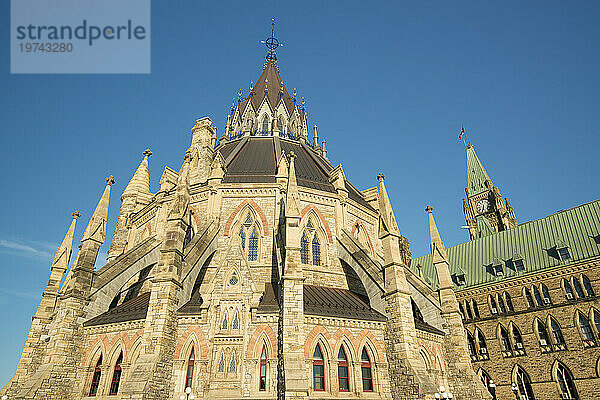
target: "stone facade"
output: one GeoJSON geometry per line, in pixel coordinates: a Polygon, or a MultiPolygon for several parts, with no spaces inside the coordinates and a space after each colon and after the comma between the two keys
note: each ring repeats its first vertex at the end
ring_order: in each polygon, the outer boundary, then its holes
{"type": "Polygon", "coordinates": [[[51,279],[33,323],[16,374],[0,393],[12,399],[83,399],[89,397],[131,399],[179,399],[188,387],[196,398],[306,399],[310,398],[433,399],[440,385],[450,389],[456,398],[483,399],[490,397],[471,370],[464,329],[456,308],[452,289],[442,296],[408,268],[411,257],[408,239],[401,237],[381,173],[378,187],[359,192],[346,178],[341,165],[333,167],[314,129],[313,144],[308,141],[306,113],[287,92],[274,61],[269,61],[252,91],[228,116],[226,131],[217,144],[216,129],[209,118],[199,119],[192,129],[191,144],[178,171],[165,166],[158,193],[150,194],[148,150],[123,195],[107,263],[95,271],[93,267],[106,230],[111,178],[90,221],[78,253],[61,288],[57,283],[68,268],[73,224],[51,268],[51,279]]]}

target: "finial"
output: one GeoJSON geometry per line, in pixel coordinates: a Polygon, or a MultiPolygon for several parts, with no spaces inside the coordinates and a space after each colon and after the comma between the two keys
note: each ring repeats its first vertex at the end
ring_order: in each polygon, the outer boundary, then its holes
{"type": "Polygon", "coordinates": [[[266,58],[267,63],[271,62],[276,63],[277,61],[276,49],[284,44],[279,43],[278,39],[275,38],[274,33],[274,23],[276,19],[272,18],[272,32],[270,37],[263,41],[261,41],[268,49],[267,53],[266,58]]]}
{"type": "Polygon", "coordinates": [[[253,82],[251,79],[250,84],[250,91],[254,90],[253,89],[253,82]]]}
{"type": "Polygon", "coordinates": [[[294,88],[293,95],[293,100],[294,104],[296,104],[297,98],[297,93],[296,88],[294,88]]]}
{"type": "Polygon", "coordinates": [[[296,158],[296,156],[294,152],[292,151],[290,151],[289,156],[290,159],[292,160],[296,158]]]}
{"type": "Polygon", "coordinates": [[[76,219],[82,215],[80,213],[77,209],[76,211],[72,213],[73,218],[76,219]]]}
{"type": "Polygon", "coordinates": [[[242,102],[241,101],[242,94],[242,90],[240,87],[238,94],[238,103],[242,102]]]}
{"type": "Polygon", "coordinates": [[[430,214],[432,214],[432,211],[435,209],[429,205],[428,205],[425,210],[427,212],[430,214]]]}
{"type": "Polygon", "coordinates": [[[112,175],[110,175],[110,176],[106,178],[107,185],[109,185],[109,186],[115,183],[115,181],[112,175]]]}
{"type": "Polygon", "coordinates": [[[380,172],[377,176],[377,178],[379,182],[383,182],[384,180],[384,174],[380,172]]]}
{"type": "Polygon", "coordinates": [[[151,153],[150,149],[146,149],[143,153],[144,156],[148,157],[152,155],[152,151],[151,153]]]}

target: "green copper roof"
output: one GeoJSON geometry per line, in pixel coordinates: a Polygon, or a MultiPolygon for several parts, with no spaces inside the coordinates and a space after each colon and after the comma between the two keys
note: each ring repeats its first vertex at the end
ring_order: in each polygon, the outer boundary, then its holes
{"type": "Polygon", "coordinates": [[[486,190],[485,181],[490,179],[475,151],[472,145],[469,143],[466,149],[467,161],[467,182],[470,195],[474,195],[482,192],[486,190]]]}
{"type": "MultiPolygon", "coordinates": [[[[512,278],[600,256],[600,200],[596,200],[564,211],[558,212],[541,219],[521,224],[514,228],[496,233],[448,248],[447,251],[451,274],[457,274],[464,270],[466,284],[454,288],[459,290],[512,278]],[[571,256],[571,260],[561,261],[557,249],[567,246],[571,256]],[[513,260],[519,258],[523,259],[525,271],[516,271],[513,260]],[[494,276],[492,265],[502,264],[503,276],[494,276]]],[[[417,272],[417,264],[423,267],[423,274],[431,283],[432,287],[436,288],[438,281],[430,254],[412,260],[411,269],[417,272]]]]}

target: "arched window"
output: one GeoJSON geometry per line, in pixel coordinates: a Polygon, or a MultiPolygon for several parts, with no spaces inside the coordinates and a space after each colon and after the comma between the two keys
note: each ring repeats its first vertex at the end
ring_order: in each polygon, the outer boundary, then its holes
{"type": "Polygon", "coordinates": [[[491,395],[493,400],[497,399],[496,398],[495,391],[496,386],[495,384],[489,375],[482,369],[480,369],[479,372],[480,378],[483,384],[491,395]]]}
{"type": "Polygon", "coordinates": [[[123,357],[123,356],[122,352],[121,352],[115,364],[113,375],[111,383],[109,395],[117,395],[118,393],[120,382],[122,372],[121,365],[123,357]]]}
{"type": "Polygon", "coordinates": [[[485,338],[481,330],[477,329],[477,339],[480,353],[485,354],[487,354],[487,346],[485,338]]]}
{"type": "Polygon", "coordinates": [[[523,348],[523,343],[522,336],[516,325],[512,325],[512,334],[514,343],[516,348],[520,350],[524,349],[523,348]]]}
{"type": "Polygon", "coordinates": [[[348,359],[343,345],[341,345],[338,354],[338,379],[339,391],[344,392],[349,392],[349,378],[348,359]]]}
{"type": "Polygon", "coordinates": [[[508,331],[502,326],[500,326],[500,335],[502,347],[503,352],[512,352],[512,345],[509,336],[508,331]]]}
{"type": "Polygon", "coordinates": [[[497,295],[496,293],[497,301],[500,313],[506,313],[507,310],[505,305],[504,300],[502,295],[498,293],[497,295]]]}
{"type": "Polygon", "coordinates": [[[191,388],[192,388],[193,376],[195,360],[194,348],[192,347],[188,360],[186,372],[185,387],[186,388],[190,387],[191,388]]]}
{"type": "Polygon", "coordinates": [[[465,302],[466,310],[466,315],[468,319],[473,319],[473,316],[471,308],[469,301],[467,301],[465,302]]]}
{"type": "Polygon", "coordinates": [[[465,316],[465,313],[464,308],[462,303],[459,303],[459,312],[464,320],[465,318],[466,320],[465,316]]]}
{"type": "Polygon", "coordinates": [[[579,398],[575,385],[573,377],[571,373],[562,363],[558,363],[555,374],[555,378],[558,383],[561,394],[561,398],[563,399],[578,400],[579,398]]]}
{"type": "Polygon", "coordinates": [[[593,322],[595,326],[596,330],[596,332],[600,338],[600,312],[594,309],[592,312],[593,316],[593,322]]]}
{"type": "Polygon", "coordinates": [[[264,132],[268,132],[269,130],[269,119],[267,115],[265,114],[262,121],[262,125],[261,130],[264,132]]]}
{"type": "Polygon", "coordinates": [[[480,318],[480,314],[478,308],[477,302],[474,299],[472,302],[473,307],[473,311],[474,315],[476,318],[480,318]]]}
{"type": "Polygon", "coordinates": [[[514,306],[512,302],[512,299],[509,293],[508,292],[504,292],[504,296],[508,312],[514,312],[514,306]]]}
{"type": "Polygon", "coordinates": [[[546,285],[542,283],[541,286],[542,293],[545,305],[550,305],[551,303],[551,299],[549,291],[546,285]]]}
{"type": "Polygon", "coordinates": [[[227,330],[228,328],[228,318],[227,311],[225,311],[223,317],[221,327],[222,330],[227,330]]]}
{"type": "Polygon", "coordinates": [[[557,321],[554,318],[550,317],[550,326],[552,334],[555,344],[561,346],[565,344],[564,336],[563,336],[561,328],[557,321]]]}
{"type": "Polygon", "coordinates": [[[533,286],[533,291],[536,303],[538,307],[542,307],[544,304],[542,299],[541,294],[539,290],[536,286],[533,286]]]}
{"type": "Polygon", "coordinates": [[[225,360],[223,351],[221,351],[221,353],[218,365],[217,372],[224,372],[225,368],[225,360]]]}
{"type": "Polygon", "coordinates": [[[361,355],[361,366],[362,380],[363,392],[373,392],[373,387],[372,370],[370,358],[367,351],[366,347],[363,347],[361,355]]]}
{"type": "Polygon", "coordinates": [[[89,393],[89,396],[96,396],[101,376],[102,355],[100,355],[100,356],[95,367],[93,375],[89,393]]]}
{"type": "Polygon", "coordinates": [[[320,265],[321,256],[320,255],[320,245],[319,240],[317,235],[315,234],[312,241],[312,249],[313,261],[313,265],[318,266],[320,265]]]}
{"type": "Polygon", "coordinates": [[[550,342],[548,333],[546,327],[544,323],[538,319],[536,319],[536,329],[538,334],[540,346],[544,347],[550,345],[550,342]]]}
{"type": "Polygon", "coordinates": [[[493,296],[489,295],[488,294],[488,299],[490,306],[490,310],[492,314],[497,314],[498,312],[498,310],[496,302],[493,296]]]}
{"type": "Polygon", "coordinates": [[[255,226],[254,228],[251,235],[249,239],[248,252],[248,261],[256,261],[258,257],[258,234],[255,226]]]}
{"type": "Polygon", "coordinates": [[[279,132],[284,132],[284,128],[285,124],[282,116],[279,116],[277,123],[277,125],[279,132]]]}
{"type": "Polygon", "coordinates": [[[589,321],[586,316],[582,313],[578,311],[578,320],[582,335],[584,341],[592,342],[595,340],[593,332],[590,325],[589,321]]]}
{"type": "Polygon", "coordinates": [[[237,330],[239,329],[239,321],[238,312],[236,311],[234,315],[234,318],[232,322],[232,329],[237,330]]]}
{"type": "Polygon", "coordinates": [[[301,260],[302,264],[309,264],[309,244],[306,230],[302,235],[301,242],[301,260]]]}
{"type": "Polygon", "coordinates": [[[569,300],[573,299],[574,297],[573,291],[569,281],[565,278],[562,279],[562,284],[564,289],[566,298],[569,300]]]}
{"type": "Polygon", "coordinates": [[[236,356],[235,349],[232,353],[231,359],[229,365],[229,369],[227,370],[231,373],[235,373],[236,371],[236,356]]]}
{"type": "Polygon", "coordinates": [[[266,383],[267,363],[266,346],[264,343],[263,346],[260,358],[259,385],[259,391],[266,391],[266,383]]]}
{"type": "Polygon", "coordinates": [[[315,391],[325,391],[325,386],[324,361],[323,354],[321,350],[320,344],[317,344],[313,356],[313,387],[315,391]]]}
{"type": "Polygon", "coordinates": [[[524,288],[524,294],[529,308],[534,308],[535,306],[535,304],[533,298],[529,289],[528,288],[524,288]]]}
{"type": "Polygon", "coordinates": [[[476,349],[475,342],[472,335],[471,336],[470,332],[467,332],[467,339],[469,352],[472,357],[476,357],[476,349]]]}
{"type": "Polygon", "coordinates": [[[532,388],[530,379],[527,373],[521,368],[517,366],[516,375],[516,384],[518,389],[519,395],[519,400],[535,400],[532,388]]]}
{"type": "Polygon", "coordinates": [[[585,290],[587,294],[587,296],[592,297],[595,295],[593,288],[589,279],[586,275],[582,275],[582,279],[585,290]]]}
{"type": "Polygon", "coordinates": [[[242,249],[245,254],[248,261],[258,261],[259,245],[259,238],[261,229],[259,224],[252,211],[248,210],[245,218],[241,226],[238,234],[241,239],[241,245],[242,249]]]}

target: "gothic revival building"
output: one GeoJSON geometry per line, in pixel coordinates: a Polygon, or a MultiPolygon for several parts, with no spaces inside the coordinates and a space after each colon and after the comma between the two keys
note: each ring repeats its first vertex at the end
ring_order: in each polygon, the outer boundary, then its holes
{"type": "Polygon", "coordinates": [[[191,131],[191,143],[178,170],[165,166],[156,194],[149,189],[149,150],[124,190],[106,265],[93,269],[100,245],[104,242],[108,216],[108,203],[113,177],[109,177],[99,202],[88,223],[75,259],[70,260],[76,214],[50,268],[50,279],[32,323],[16,373],[0,393],[11,399],[179,399],[187,391],[196,398],[218,399],[433,399],[436,392],[462,399],[489,399],[488,393],[474,372],[457,299],[453,290],[446,253],[430,213],[434,274],[440,287],[435,290],[408,268],[411,258],[409,242],[401,235],[381,173],[376,187],[360,191],[346,177],[341,164],[330,163],[324,142],[319,143],[316,126],[310,141],[306,113],[287,90],[272,52],[249,94],[234,104],[220,139],[209,117],[197,120],[191,131]]]}
{"type": "MultiPolygon", "coordinates": [[[[600,380],[600,300],[596,296],[600,274],[600,200],[595,201],[553,214],[541,219],[517,225],[513,210],[507,200],[503,201],[498,188],[492,184],[472,145],[467,144],[467,201],[462,203],[472,240],[447,249],[447,259],[459,303],[459,310],[467,329],[467,342],[474,369],[495,399],[504,400],[565,399],[595,399],[600,380]]],[[[413,259],[411,268],[431,284],[434,289],[439,286],[434,257],[429,255],[413,259]]]]}

